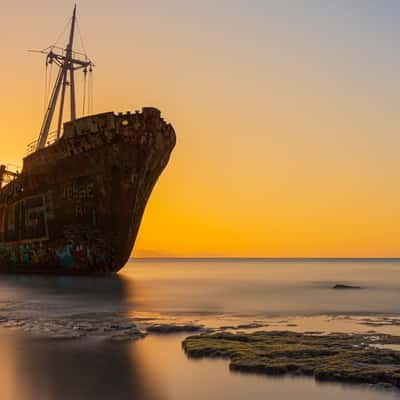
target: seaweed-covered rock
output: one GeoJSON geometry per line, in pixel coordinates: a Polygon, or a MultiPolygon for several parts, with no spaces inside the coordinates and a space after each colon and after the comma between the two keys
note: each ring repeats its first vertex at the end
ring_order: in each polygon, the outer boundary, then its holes
{"type": "Polygon", "coordinates": [[[243,324],[239,325],[234,329],[256,329],[268,326],[269,325],[264,323],[264,324],[253,322],[255,323],[243,324]]]}
{"type": "Polygon", "coordinates": [[[358,335],[336,334],[319,336],[290,332],[275,332],[258,332],[250,334],[236,334],[226,332],[188,337],[183,343],[183,347],[188,357],[221,357],[230,359],[230,369],[238,371],[260,373],[271,375],[293,374],[298,375],[312,375],[318,380],[354,383],[365,383],[389,387],[390,385],[400,388],[400,352],[375,348],[370,345],[400,343],[400,337],[385,335],[358,335]]]}
{"type": "Polygon", "coordinates": [[[110,337],[110,340],[114,342],[126,342],[128,341],[140,339],[145,337],[146,333],[143,332],[138,329],[134,328],[133,328],[118,333],[110,337]]]}
{"type": "Polygon", "coordinates": [[[176,324],[170,323],[172,324],[157,324],[151,325],[146,328],[146,331],[152,333],[169,334],[173,333],[192,332],[196,332],[200,331],[205,328],[201,325],[189,324],[176,324]]]}

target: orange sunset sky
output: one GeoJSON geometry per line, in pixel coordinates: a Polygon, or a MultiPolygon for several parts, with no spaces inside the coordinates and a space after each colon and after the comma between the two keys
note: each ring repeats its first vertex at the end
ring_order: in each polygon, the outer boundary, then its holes
{"type": "MultiPolygon", "coordinates": [[[[146,210],[134,253],[139,256],[337,257],[400,257],[400,132],[399,128],[400,84],[400,5],[399,1],[259,0],[180,1],[82,0],[78,2],[78,18],[87,52],[96,62],[94,112],[135,110],[147,104],[161,109],[165,119],[174,125],[178,141],[169,165],[157,184],[146,210]]],[[[2,4],[0,39],[2,52],[0,112],[0,162],[20,164],[28,143],[36,139],[44,112],[44,57],[25,50],[44,48],[53,43],[72,13],[73,2],[68,0],[16,0],[2,4]]]]}

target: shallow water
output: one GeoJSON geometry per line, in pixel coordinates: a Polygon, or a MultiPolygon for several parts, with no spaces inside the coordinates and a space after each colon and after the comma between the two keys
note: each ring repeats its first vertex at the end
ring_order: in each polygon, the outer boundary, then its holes
{"type": "Polygon", "coordinates": [[[339,314],[400,314],[400,262],[291,262],[233,261],[131,261],[118,276],[111,278],[66,277],[48,276],[2,275],[0,282],[0,305],[18,305],[20,311],[31,305],[34,312],[64,313],[82,311],[127,311],[133,313],[209,314],[262,315],[267,316],[288,315],[339,314]],[[333,286],[337,283],[362,286],[361,290],[333,290],[333,286]]]}
{"type": "MultiPolygon", "coordinates": [[[[254,322],[265,325],[262,329],[333,332],[364,332],[373,331],[400,334],[400,262],[305,262],[187,261],[134,261],[129,263],[117,278],[103,278],[22,276],[1,275],[0,286],[0,316],[32,321],[60,319],[78,315],[95,315],[103,321],[118,313],[131,317],[151,318],[155,321],[192,321],[210,326],[234,326],[254,322]],[[338,283],[362,286],[361,290],[336,290],[330,289],[338,283]]],[[[0,375],[1,399],[17,400],[38,399],[156,399],[160,400],[269,398],[278,399],[304,398],[311,399],[383,399],[398,398],[399,394],[337,384],[319,384],[311,378],[278,378],[230,373],[227,360],[189,360],[180,348],[184,335],[150,335],[144,339],[127,343],[112,343],[95,336],[69,341],[62,341],[38,339],[24,331],[4,328],[0,330],[0,353],[5,367],[0,375]]]]}
{"type": "Polygon", "coordinates": [[[126,286],[128,299],[134,301],[137,310],[167,312],[197,312],[278,315],[284,314],[305,315],[324,313],[400,313],[400,262],[285,262],[245,261],[170,262],[133,262],[123,270],[121,276],[126,286]],[[344,284],[362,286],[362,290],[336,290],[330,289],[336,284],[344,284]]]}
{"type": "Polygon", "coordinates": [[[182,352],[180,344],[184,336],[151,336],[141,341],[128,344],[113,344],[84,339],[77,341],[64,341],[60,342],[28,339],[15,334],[12,339],[0,335],[0,350],[7,367],[0,375],[1,398],[7,400],[64,400],[127,399],[156,400],[190,399],[194,400],[215,399],[241,400],[245,398],[256,400],[270,398],[275,400],[300,399],[318,400],[355,399],[373,400],[398,398],[397,394],[338,384],[318,383],[309,378],[277,378],[231,373],[225,360],[205,360],[189,361],[182,352]]]}

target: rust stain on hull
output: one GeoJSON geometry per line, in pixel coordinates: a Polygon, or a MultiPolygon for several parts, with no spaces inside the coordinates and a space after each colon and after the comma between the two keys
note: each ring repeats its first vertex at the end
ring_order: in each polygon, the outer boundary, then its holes
{"type": "Polygon", "coordinates": [[[144,108],[141,112],[122,114],[106,113],[83,118],[64,124],[64,136],[55,143],[37,151],[25,158],[21,174],[0,190],[0,271],[32,273],[36,272],[69,274],[74,273],[90,274],[103,273],[115,273],[125,265],[132,251],[146,205],[155,183],[167,164],[176,142],[174,128],[160,117],[160,111],[154,108],[144,108]]]}

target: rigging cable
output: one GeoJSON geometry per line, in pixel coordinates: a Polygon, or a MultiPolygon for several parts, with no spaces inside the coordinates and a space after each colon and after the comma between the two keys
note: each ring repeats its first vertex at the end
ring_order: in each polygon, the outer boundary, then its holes
{"type": "Polygon", "coordinates": [[[72,18],[69,18],[64,27],[63,30],[58,36],[56,40],[53,44],[53,46],[57,46],[57,45],[62,37],[63,37],[70,25],[72,20],[72,18]]]}
{"type": "Polygon", "coordinates": [[[50,62],[50,67],[48,67],[49,64],[47,63],[46,62],[45,79],[45,84],[44,103],[44,111],[47,112],[48,103],[49,99],[51,84],[52,84],[53,72],[53,64],[51,63],[50,62]]]}
{"type": "MultiPolygon", "coordinates": [[[[93,83],[92,66],[90,65],[88,71],[87,66],[84,70],[84,77],[83,100],[83,114],[84,116],[86,111],[89,115],[92,109],[93,103],[93,83]],[[89,71],[89,79],[87,79],[87,74],[89,71]]],[[[86,60],[88,60],[87,53],[84,42],[83,37],[78,18],[77,17],[76,22],[79,41],[86,60]]]]}
{"type": "Polygon", "coordinates": [[[93,75],[93,71],[91,67],[90,66],[89,73],[89,87],[88,94],[89,92],[88,107],[88,113],[91,114],[93,109],[93,104],[94,90],[93,75]]]}
{"type": "Polygon", "coordinates": [[[79,21],[80,20],[76,19],[76,23],[78,34],[79,39],[82,47],[82,49],[87,59],[87,54],[83,39],[83,36],[81,32],[79,21]]]}
{"type": "Polygon", "coordinates": [[[45,73],[44,91],[44,96],[43,109],[44,113],[46,112],[47,104],[47,97],[48,79],[48,63],[46,60],[45,73]]]}
{"type": "Polygon", "coordinates": [[[86,101],[87,83],[87,68],[85,68],[83,72],[84,72],[84,76],[83,91],[83,116],[85,116],[86,101]]]}
{"type": "Polygon", "coordinates": [[[93,114],[94,108],[94,89],[95,91],[94,86],[94,77],[93,70],[91,70],[92,82],[92,86],[91,101],[92,105],[91,103],[91,111],[93,114]]]}
{"type": "Polygon", "coordinates": [[[53,63],[51,63],[50,66],[49,80],[48,83],[47,96],[49,99],[50,93],[53,77],[53,72],[54,68],[53,67],[53,63]]]}

